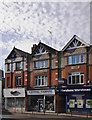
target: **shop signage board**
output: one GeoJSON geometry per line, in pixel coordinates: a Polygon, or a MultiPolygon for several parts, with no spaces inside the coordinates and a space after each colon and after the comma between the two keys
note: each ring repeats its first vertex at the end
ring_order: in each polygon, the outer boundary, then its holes
{"type": "Polygon", "coordinates": [[[48,90],[29,90],[27,91],[27,95],[55,95],[55,90],[54,89],[50,89],[48,90]]]}
{"type": "Polygon", "coordinates": [[[65,82],[65,79],[63,78],[59,78],[58,80],[58,84],[63,84],[64,86],[65,82]]]}
{"type": "Polygon", "coordinates": [[[13,89],[9,88],[5,88],[7,89],[4,89],[4,97],[8,98],[11,97],[25,97],[25,89],[23,88],[11,88],[13,89]]]}
{"type": "Polygon", "coordinates": [[[85,87],[80,86],[78,87],[60,87],[55,89],[55,93],[78,93],[82,92],[83,93],[88,92],[92,92],[92,86],[83,86],[85,87]]]}

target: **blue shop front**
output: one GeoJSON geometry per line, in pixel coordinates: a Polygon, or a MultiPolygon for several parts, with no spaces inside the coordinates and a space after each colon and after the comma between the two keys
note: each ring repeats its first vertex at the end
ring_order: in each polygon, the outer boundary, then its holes
{"type": "Polygon", "coordinates": [[[55,89],[56,103],[56,112],[64,112],[68,113],[66,112],[70,113],[68,112],[84,113],[91,113],[92,115],[92,86],[68,86],[64,87],[60,87],[55,89]]]}

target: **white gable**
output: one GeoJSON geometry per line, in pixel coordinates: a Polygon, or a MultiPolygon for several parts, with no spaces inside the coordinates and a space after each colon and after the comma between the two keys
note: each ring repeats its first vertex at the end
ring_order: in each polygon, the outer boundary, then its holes
{"type": "Polygon", "coordinates": [[[78,37],[74,35],[73,37],[66,45],[63,49],[63,51],[66,50],[74,49],[77,48],[85,46],[83,47],[88,46],[89,46],[86,42],[82,40],[78,37]]]}

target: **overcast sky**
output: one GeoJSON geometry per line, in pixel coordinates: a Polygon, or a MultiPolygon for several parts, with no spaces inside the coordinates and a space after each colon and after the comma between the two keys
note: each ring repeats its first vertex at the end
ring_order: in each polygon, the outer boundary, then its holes
{"type": "Polygon", "coordinates": [[[82,40],[85,40],[88,44],[90,41],[90,3],[88,2],[30,2],[25,3],[21,2],[22,3],[16,2],[12,3],[10,2],[6,3],[2,2],[4,3],[0,3],[0,49],[2,58],[2,62],[0,62],[0,68],[4,67],[4,60],[8,55],[13,48],[15,45],[15,47],[25,51],[31,53],[31,48],[34,43],[38,44],[39,42],[40,41],[46,44],[51,46],[51,36],[52,38],[52,47],[53,47],[58,50],[61,50],[68,41],[75,35],[79,36],[82,40]],[[48,31],[48,30],[52,32],[52,34],[49,32],[48,31]]]}

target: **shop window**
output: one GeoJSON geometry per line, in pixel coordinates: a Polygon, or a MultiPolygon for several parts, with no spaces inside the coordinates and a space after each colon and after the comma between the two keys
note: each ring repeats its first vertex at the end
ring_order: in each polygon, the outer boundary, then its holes
{"type": "Polygon", "coordinates": [[[71,73],[68,73],[68,81],[67,82],[69,85],[74,84],[83,84],[84,82],[84,73],[82,72],[75,72],[71,73]]]}
{"type": "Polygon", "coordinates": [[[10,87],[10,77],[7,77],[7,87],[10,87]]]}
{"type": "Polygon", "coordinates": [[[47,76],[35,76],[35,86],[47,86],[47,76]]]}
{"type": "Polygon", "coordinates": [[[34,63],[34,67],[37,68],[47,68],[48,66],[48,61],[46,60],[42,60],[44,61],[35,61],[34,63]]]}
{"type": "Polygon", "coordinates": [[[17,62],[16,65],[16,70],[19,70],[21,67],[21,62],[17,62]]]}
{"type": "Polygon", "coordinates": [[[15,86],[21,86],[21,77],[20,76],[16,76],[15,79],[15,86]]]}
{"type": "Polygon", "coordinates": [[[16,108],[14,107],[19,108],[25,108],[25,99],[23,98],[7,98],[7,108],[16,108]]]}
{"type": "Polygon", "coordinates": [[[84,55],[78,55],[76,56],[68,56],[68,62],[69,66],[71,64],[77,64],[85,62],[84,61],[84,55]]]}
{"type": "Polygon", "coordinates": [[[7,71],[10,71],[10,63],[8,63],[7,66],[7,71]]]}

